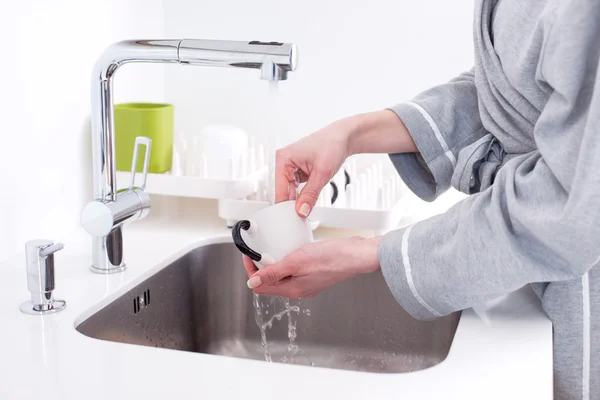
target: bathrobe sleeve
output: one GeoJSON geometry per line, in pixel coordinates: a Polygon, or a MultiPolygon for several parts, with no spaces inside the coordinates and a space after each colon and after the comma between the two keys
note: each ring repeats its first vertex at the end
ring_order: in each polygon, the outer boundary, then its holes
{"type": "Polygon", "coordinates": [[[477,95],[474,82],[474,72],[471,70],[442,85],[430,89],[420,94],[412,101],[399,104],[390,108],[399,116],[411,134],[420,153],[407,153],[391,154],[390,158],[406,185],[423,200],[433,201],[450,187],[459,151],[488,133],[483,129],[479,113],[477,95]]]}
{"type": "MultiPolygon", "coordinates": [[[[419,319],[430,319],[488,301],[515,290],[528,283],[578,279],[600,261],[600,77],[598,70],[600,54],[600,4],[596,0],[573,0],[564,3],[558,11],[543,48],[538,67],[544,81],[536,83],[547,87],[550,97],[534,127],[534,136],[538,150],[512,158],[499,170],[492,185],[488,189],[468,197],[443,214],[385,235],[379,249],[379,259],[384,276],[396,299],[410,314],[419,319]]],[[[405,118],[419,148],[437,148],[423,153],[423,160],[431,172],[431,188],[445,188],[448,184],[448,167],[439,168],[436,164],[448,150],[440,149],[431,137],[429,117],[444,128],[456,97],[450,96],[449,100],[442,97],[419,103],[427,113],[416,113],[403,106],[398,110],[401,118],[405,118]]],[[[444,137],[450,152],[461,142],[457,133],[444,137]]],[[[473,131],[478,125],[466,115],[464,125],[459,131],[473,131]]],[[[431,93],[442,96],[453,91],[443,88],[431,93]]],[[[466,96],[467,108],[472,107],[472,98],[466,96]]],[[[407,165],[395,163],[402,170],[407,165]]],[[[449,132],[458,131],[454,125],[449,132]]]]}

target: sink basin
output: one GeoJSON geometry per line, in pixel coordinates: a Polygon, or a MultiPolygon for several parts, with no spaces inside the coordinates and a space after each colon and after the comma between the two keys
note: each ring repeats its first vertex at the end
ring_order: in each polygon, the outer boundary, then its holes
{"type": "MultiPolygon", "coordinates": [[[[261,360],[265,360],[260,331],[255,320],[254,295],[247,287],[240,254],[232,243],[217,243],[194,248],[131,289],[79,324],[76,329],[84,335],[102,340],[185,351],[261,360]]],[[[423,322],[415,320],[400,307],[391,294],[381,274],[377,273],[359,277],[332,287],[314,298],[292,301],[292,305],[299,305],[299,312],[289,312],[293,319],[297,321],[297,341],[300,351],[295,358],[296,363],[339,369],[385,373],[400,373],[421,370],[442,362],[448,354],[457,326],[460,315],[456,313],[433,321],[423,322]]],[[[275,319],[271,329],[267,330],[268,347],[273,361],[280,362],[289,360],[288,316],[284,315],[280,321],[275,319]]],[[[269,306],[262,310],[266,320],[284,308],[280,298],[261,297],[261,301],[269,306]]]]}

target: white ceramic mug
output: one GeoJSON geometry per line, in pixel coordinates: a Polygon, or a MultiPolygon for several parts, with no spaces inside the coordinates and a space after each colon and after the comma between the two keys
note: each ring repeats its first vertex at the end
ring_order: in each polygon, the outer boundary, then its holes
{"type": "Polygon", "coordinates": [[[295,200],[275,204],[258,211],[250,219],[237,222],[232,229],[232,235],[234,243],[241,252],[253,260],[254,264],[259,268],[279,261],[292,252],[304,245],[313,242],[313,233],[309,222],[297,215],[295,208],[295,200]]]}

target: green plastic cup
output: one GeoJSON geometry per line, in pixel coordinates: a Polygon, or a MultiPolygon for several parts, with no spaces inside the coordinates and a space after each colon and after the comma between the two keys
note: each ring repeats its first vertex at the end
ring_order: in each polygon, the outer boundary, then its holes
{"type": "MultiPolygon", "coordinates": [[[[170,104],[150,103],[124,103],[115,105],[114,110],[116,157],[116,167],[118,171],[131,171],[131,167],[135,138],[139,136],[144,136],[151,139],[152,143],[149,172],[154,173],[163,173],[169,171],[172,166],[172,156],[174,125],[174,106],[170,104]]],[[[138,157],[137,171],[142,173],[144,157],[138,157]]]]}

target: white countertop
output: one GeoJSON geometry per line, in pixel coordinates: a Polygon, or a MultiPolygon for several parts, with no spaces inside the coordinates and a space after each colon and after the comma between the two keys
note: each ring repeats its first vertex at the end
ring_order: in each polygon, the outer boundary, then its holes
{"type": "MultiPolygon", "coordinates": [[[[228,239],[229,232],[211,209],[211,214],[167,223],[159,216],[125,227],[125,255],[128,267],[124,273],[106,276],[93,274],[88,268],[90,261],[88,236],[82,232],[66,242],[67,248],[56,255],[56,298],[68,300],[67,310],[54,315],[36,317],[19,312],[19,304],[28,298],[24,265],[0,265],[0,399],[132,399],[136,398],[199,399],[296,399],[331,398],[358,399],[376,398],[427,399],[445,398],[480,399],[552,399],[552,327],[531,290],[526,287],[488,310],[489,323],[485,323],[470,310],[463,312],[448,358],[433,368],[407,374],[379,374],[280,364],[102,341],[83,336],[74,327],[89,314],[154,271],[159,263],[186,247],[228,239]]],[[[317,237],[327,237],[340,234],[332,230],[319,230],[317,237]]]]}

